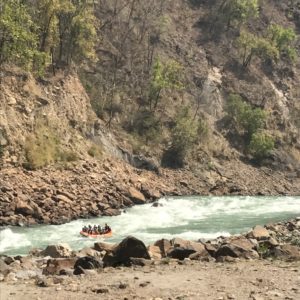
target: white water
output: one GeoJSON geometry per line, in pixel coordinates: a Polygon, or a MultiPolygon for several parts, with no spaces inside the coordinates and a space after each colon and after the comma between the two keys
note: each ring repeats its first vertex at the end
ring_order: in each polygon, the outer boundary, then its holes
{"type": "Polygon", "coordinates": [[[132,235],[143,240],[147,244],[162,238],[180,237],[191,240],[204,239],[209,239],[248,231],[251,227],[257,224],[265,224],[269,222],[284,220],[300,215],[300,197],[244,197],[237,196],[233,197],[189,197],[163,198],[158,201],[163,207],[152,207],[150,203],[142,206],[135,206],[119,216],[95,218],[87,220],[78,220],[67,224],[56,226],[52,225],[31,227],[31,228],[10,227],[0,230],[0,253],[13,254],[27,254],[30,249],[36,247],[43,248],[48,244],[67,243],[74,249],[78,249],[88,246],[92,246],[96,240],[82,237],[78,234],[82,226],[90,224],[102,224],[106,222],[113,228],[113,237],[106,240],[110,242],[118,242],[128,235],[132,235]]]}

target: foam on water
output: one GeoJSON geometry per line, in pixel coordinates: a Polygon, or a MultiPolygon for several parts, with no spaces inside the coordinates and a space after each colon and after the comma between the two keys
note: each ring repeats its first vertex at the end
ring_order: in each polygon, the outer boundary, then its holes
{"type": "Polygon", "coordinates": [[[74,250],[93,245],[95,239],[81,237],[78,233],[83,225],[109,223],[113,230],[113,237],[107,240],[113,242],[118,242],[128,235],[132,235],[143,240],[147,244],[162,238],[170,239],[176,237],[193,240],[204,239],[211,239],[216,237],[245,232],[255,225],[292,218],[300,215],[300,197],[237,197],[175,197],[163,198],[159,200],[161,207],[153,207],[149,204],[129,208],[119,216],[113,217],[105,217],[74,221],[67,224],[56,226],[38,226],[30,228],[6,228],[0,232],[1,241],[0,246],[0,253],[15,254],[26,254],[31,248],[36,247],[42,248],[49,244],[68,243],[74,250]]]}
{"type": "Polygon", "coordinates": [[[6,229],[0,231],[0,253],[1,253],[12,250],[17,246],[18,247],[29,247],[31,244],[30,240],[27,238],[26,234],[14,233],[10,228],[6,228],[6,229]]]}

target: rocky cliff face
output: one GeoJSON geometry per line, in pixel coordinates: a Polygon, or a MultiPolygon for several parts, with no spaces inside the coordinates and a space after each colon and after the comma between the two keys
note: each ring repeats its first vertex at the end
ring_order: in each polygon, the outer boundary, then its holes
{"type": "MultiPolygon", "coordinates": [[[[156,32],[156,25],[151,23],[157,38],[148,45],[143,38],[139,44],[141,23],[132,21],[131,28],[126,22],[129,12],[126,8],[119,13],[117,22],[111,21],[114,16],[110,0],[98,14],[108,26],[103,26],[100,33],[103,39],[98,51],[100,58],[99,63],[79,68],[80,78],[75,71],[59,72],[55,75],[38,80],[28,73],[8,65],[1,70],[0,92],[0,152],[1,158],[0,197],[1,203],[0,224],[60,223],[75,218],[91,215],[116,214],[116,210],[148,199],[152,200],[166,194],[300,194],[300,136],[299,127],[300,67],[299,62],[287,67],[281,64],[273,66],[271,71],[266,64],[256,59],[248,70],[241,70],[236,47],[232,41],[235,31],[231,29],[222,36],[213,35],[209,32],[207,20],[211,6],[209,1],[198,1],[196,5],[177,0],[167,1],[153,14],[158,22],[163,15],[163,30],[156,32]],[[209,126],[209,139],[195,146],[188,157],[185,168],[177,170],[162,169],[159,162],[163,151],[168,145],[167,138],[161,142],[143,145],[135,149],[130,135],[123,126],[139,111],[144,100],[139,90],[147,88],[139,85],[142,75],[140,62],[144,63],[145,50],[151,50],[152,59],[159,57],[163,60],[173,59],[182,64],[187,85],[182,91],[164,91],[162,102],[157,109],[163,124],[162,131],[164,135],[179,109],[187,105],[203,116],[209,126]],[[260,107],[268,112],[267,130],[276,137],[276,149],[265,166],[255,166],[241,150],[238,139],[224,125],[225,108],[228,95],[231,91],[240,94],[255,107],[260,107]],[[122,105],[122,109],[113,115],[108,115],[107,104],[122,105]],[[96,101],[105,107],[97,116],[90,104],[96,101]],[[129,29],[123,44],[119,44],[120,29],[129,29]],[[113,67],[116,57],[121,60],[117,67],[113,67]],[[111,82],[112,74],[116,74],[115,82],[111,82]],[[35,167],[43,169],[34,171],[35,167]]],[[[262,16],[255,30],[262,30],[275,15],[281,25],[292,26],[299,33],[299,24],[275,1],[262,5],[262,16]]]]}

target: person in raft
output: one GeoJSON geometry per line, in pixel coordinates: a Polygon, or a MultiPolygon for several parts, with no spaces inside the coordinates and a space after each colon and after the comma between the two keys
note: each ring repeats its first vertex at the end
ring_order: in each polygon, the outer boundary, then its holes
{"type": "Polygon", "coordinates": [[[104,232],[104,233],[108,233],[111,232],[111,228],[106,224],[108,223],[105,223],[104,232]]]}
{"type": "Polygon", "coordinates": [[[101,227],[101,225],[95,225],[92,227],[91,225],[85,226],[82,229],[82,231],[87,233],[90,234],[105,234],[111,232],[111,230],[110,226],[106,225],[108,224],[106,222],[104,228],[101,227]]]}

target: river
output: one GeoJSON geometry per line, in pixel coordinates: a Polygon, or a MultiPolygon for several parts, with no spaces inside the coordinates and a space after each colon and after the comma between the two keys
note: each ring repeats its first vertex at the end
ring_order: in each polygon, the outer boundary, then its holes
{"type": "Polygon", "coordinates": [[[129,208],[119,216],[76,220],[62,225],[42,225],[31,227],[10,227],[2,228],[0,232],[0,253],[10,255],[26,255],[31,248],[43,248],[48,244],[67,243],[75,250],[88,246],[92,246],[94,242],[101,239],[82,238],[79,233],[83,225],[108,223],[113,229],[113,237],[105,240],[109,242],[118,242],[128,235],[133,235],[148,244],[162,238],[170,239],[176,237],[192,240],[216,238],[221,235],[226,236],[245,232],[255,225],[284,220],[300,216],[300,197],[275,197],[225,196],[221,197],[195,196],[193,197],[173,197],[163,198],[158,201],[162,205],[156,208],[149,204],[129,208]]]}

